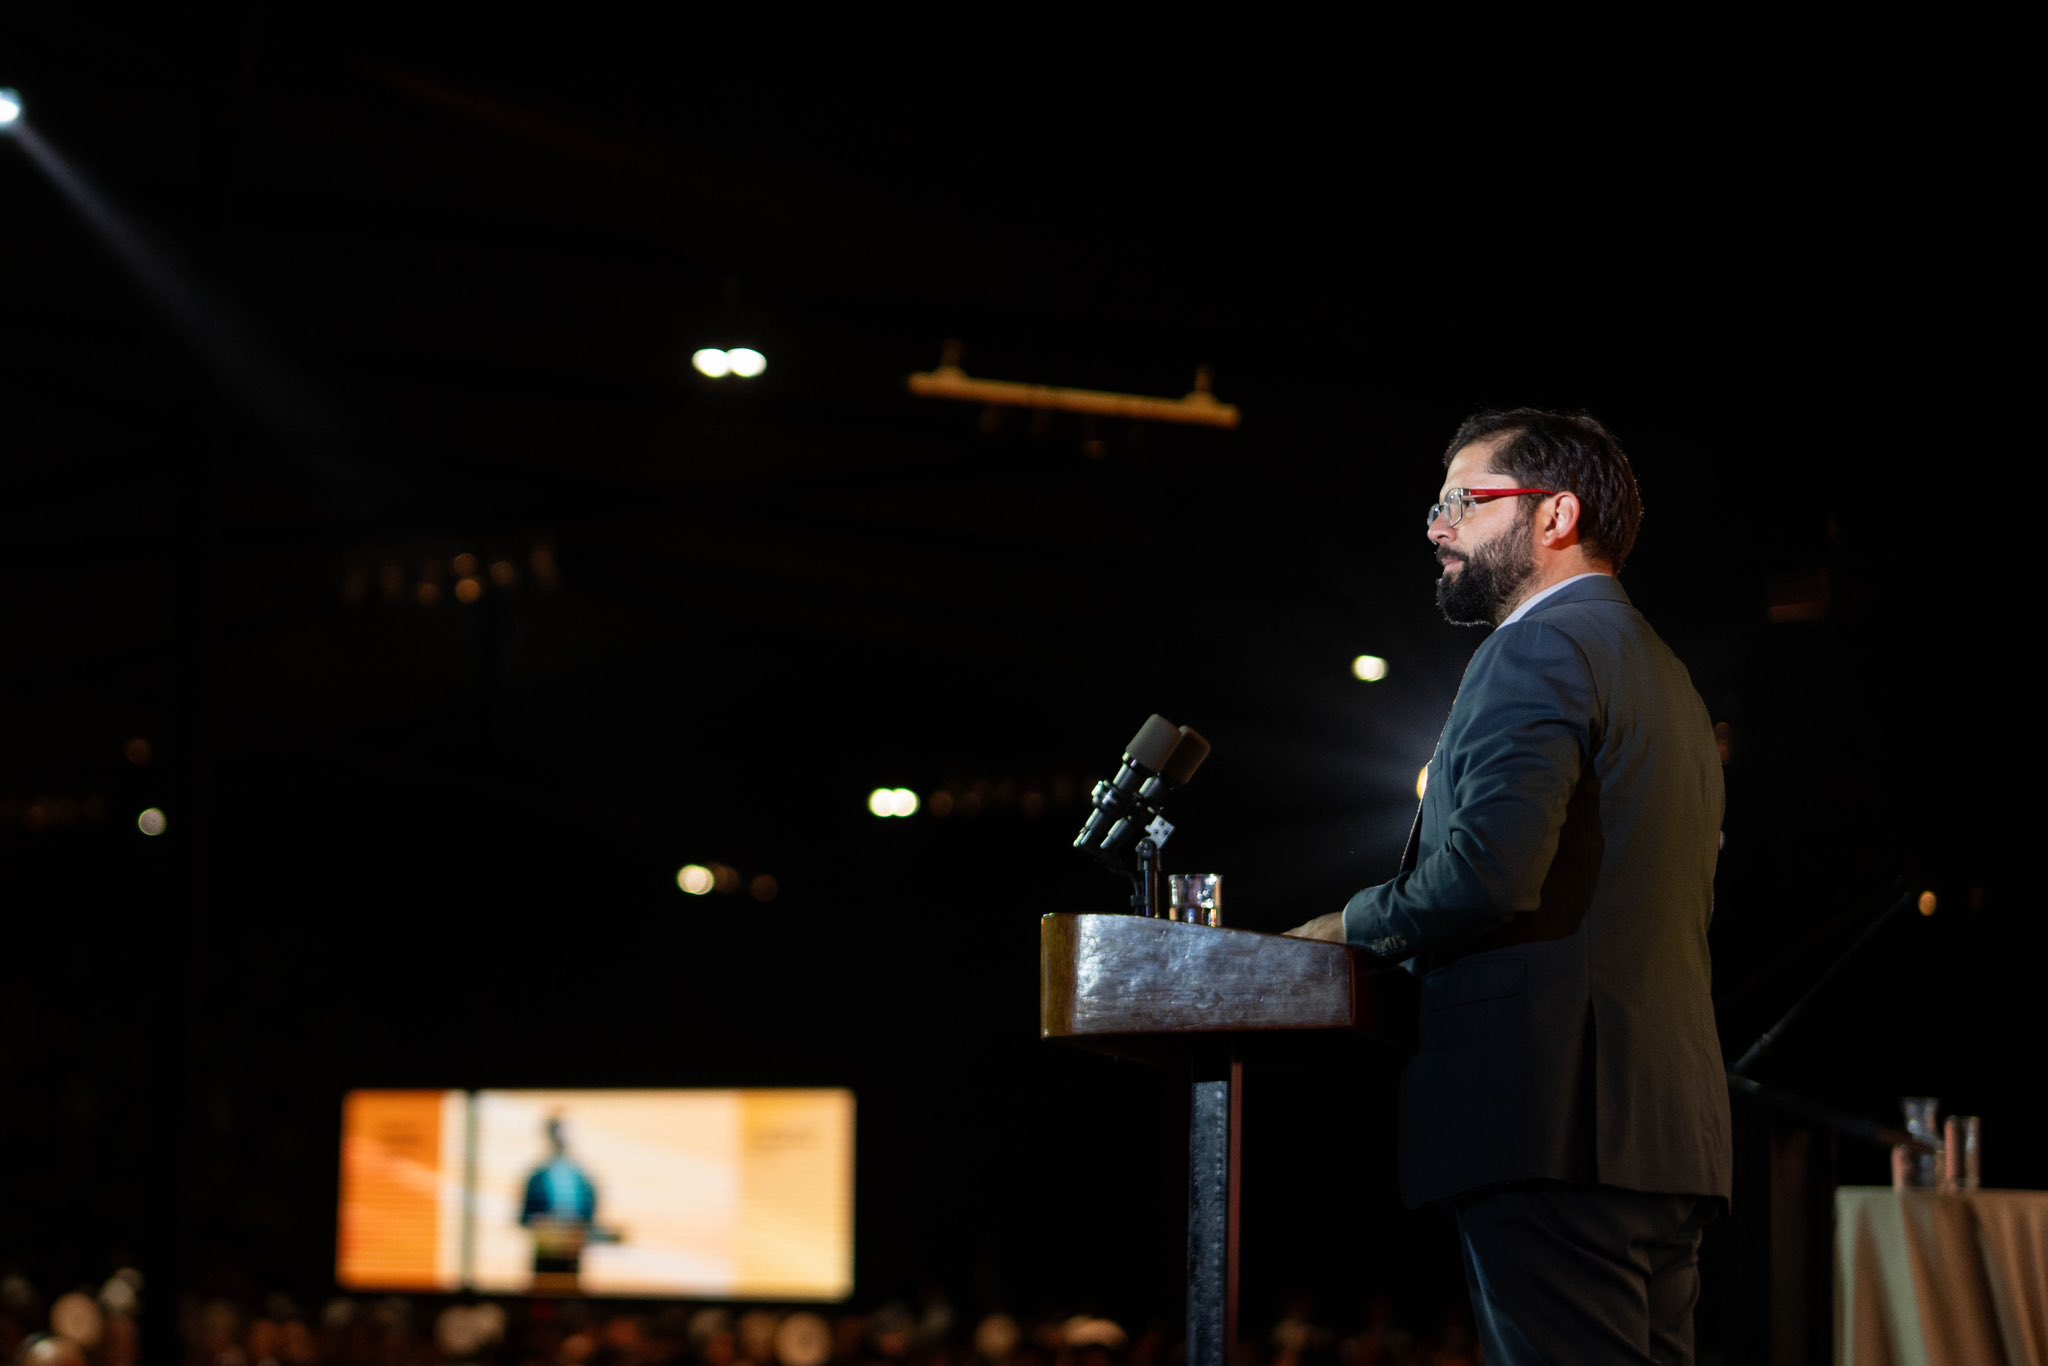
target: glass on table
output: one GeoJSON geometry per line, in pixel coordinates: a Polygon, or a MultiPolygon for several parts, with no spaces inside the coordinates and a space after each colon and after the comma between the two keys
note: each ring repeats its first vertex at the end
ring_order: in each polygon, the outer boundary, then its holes
{"type": "Polygon", "coordinates": [[[1167,919],[1211,926],[1221,926],[1221,875],[1212,873],[1197,874],[1169,874],[1166,879],[1169,899],[1167,919]]]}
{"type": "Polygon", "coordinates": [[[1946,1190],[1976,1190],[1980,1188],[1981,1172],[1980,1156],[1981,1118],[1974,1115],[1950,1115],[1945,1123],[1942,1156],[1942,1188],[1946,1190]]]}
{"type": "Polygon", "coordinates": [[[1908,1096],[1901,1099],[1907,1134],[1916,1142],[1897,1145],[1892,1150],[1893,1185],[1897,1188],[1934,1189],[1940,1184],[1940,1157],[1941,1141],[1937,1126],[1938,1098],[1926,1096],[1908,1096]]]}

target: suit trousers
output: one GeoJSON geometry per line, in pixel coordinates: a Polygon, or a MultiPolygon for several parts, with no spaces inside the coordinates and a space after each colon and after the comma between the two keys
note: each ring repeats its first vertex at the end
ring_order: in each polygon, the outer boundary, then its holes
{"type": "Polygon", "coordinates": [[[1718,1198],[1638,1192],[1604,1186],[1534,1181],[1484,1189],[1452,1201],[1483,1360],[1490,1366],[1687,1366],[1695,1362],[1694,1311],[1700,1295],[1699,1251],[1703,1230],[1722,1208],[1718,1198]]]}

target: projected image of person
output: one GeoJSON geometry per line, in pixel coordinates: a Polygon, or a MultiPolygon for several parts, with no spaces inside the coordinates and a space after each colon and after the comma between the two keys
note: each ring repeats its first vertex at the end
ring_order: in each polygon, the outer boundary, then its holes
{"type": "Polygon", "coordinates": [[[590,1174],[569,1152],[565,1118],[559,1113],[549,1115],[543,1127],[549,1154],[527,1177],[519,1222],[533,1234],[533,1269],[536,1289],[572,1291],[578,1287],[585,1247],[592,1242],[616,1241],[615,1234],[597,1225],[598,1189],[590,1174]]]}
{"type": "Polygon", "coordinates": [[[1642,506],[1631,464],[1608,429],[1588,416],[1521,409],[1475,414],[1453,436],[1426,532],[1441,570],[1436,596],[1450,622],[1492,628],[1471,656],[1426,774],[1420,810],[1395,875],[1288,933],[1348,943],[1420,977],[1419,1044],[1401,1079],[1397,1149],[1401,1192],[1410,1206],[1443,1208],[1454,1221],[1486,1363],[1692,1363],[1702,1229],[1727,1207],[1732,1183],[1729,1099],[1711,992],[1708,937],[1725,793],[1713,725],[1687,670],[1616,581],[1636,539],[1642,506]]]}

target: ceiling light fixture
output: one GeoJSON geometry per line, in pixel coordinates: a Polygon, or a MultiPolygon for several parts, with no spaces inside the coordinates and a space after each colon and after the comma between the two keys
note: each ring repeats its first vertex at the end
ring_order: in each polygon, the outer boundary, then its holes
{"type": "Polygon", "coordinates": [[[1238,407],[1217,401],[1211,390],[1211,374],[1206,366],[1197,370],[1193,391],[1177,399],[971,378],[957,364],[958,342],[948,342],[941,364],[933,371],[914,373],[908,378],[910,392],[917,396],[968,401],[975,403],[1072,412],[1134,420],[1190,423],[1230,429],[1239,425],[1238,407]]]}

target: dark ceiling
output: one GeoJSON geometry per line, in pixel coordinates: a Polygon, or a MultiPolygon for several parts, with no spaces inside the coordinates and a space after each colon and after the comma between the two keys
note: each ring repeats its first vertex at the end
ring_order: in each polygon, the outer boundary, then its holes
{"type": "MultiPolygon", "coordinates": [[[[0,82],[23,92],[31,133],[0,144],[9,703],[0,776],[17,927],[49,972],[12,995],[12,1025],[46,1044],[7,1065],[19,1133],[50,1150],[126,1125],[131,1088],[173,1100],[200,1190],[207,1115],[234,1110],[241,1185],[297,1193],[333,1180],[327,1118],[352,1085],[859,1083],[903,1191],[971,1171],[954,1128],[1034,1149],[1131,1119],[1116,1087],[1035,1047],[1035,920],[1043,910],[1118,910],[1123,887],[1067,848],[1093,783],[1151,712],[1202,730],[1215,752],[1178,804],[1169,865],[1224,871],[1234,924],[1279,931],[1385,874],[1412,811],[1412,783],[1475,638],[1436,619],[1421,523],[1445,439],[1468,410],[1503,402],[1592,409],[1632,448],[1650,513],[1625,585],[1686,659],[1731,739],[1729,835],[1716,927],[1727,1043],[1744,1049],[1908,886],[1937,886],[1954,914],[1875,933],[1784,1042],[1781,1080],[1859,1114],[1912,1087],[1981,1092],[1996,1144],[2004,1093],[1949,996],[1996,997],[2022,906],[1984,767],[2002,708],[1987,592],[1958,582],[1993,414],[2011,404],[2020,368],[1979,324],[2013,269],[1974,174],[1993,151],[1940,152],[1874,95],[1851,130],[1785,90],[1739,119],[1654,102],[1446,115],[1433,82],[1381,72],[1368,97],[1314,69],[1289,86],[1025,60],[884,65],[817,81],[745,71],[651,33],[347,31],[246,12],[117,27],[30,9],[0,19],[0,82]],[[1175,398],[1206,368],[1236,430],[916,399],[906,385],[952,342],[972,376],[1175,398]],[[973,789],[984,812],[885,824],[863,810],[871,786],[973,789]],[[677,865],[715,860],[778,880],[775,900],[678,894],[677,865]],[[704,380],[689,352],[746,340],[769,357],[760,380],[704,380]],[[508,566],[471,605],[452,598],[457,555],[508,566]],[[1348,677],[1362,650],[1392,661],[1384,684],[1348,677]],[[169,813],[161,840],[134,833],[135,809],[169,813]]],[[[275,1192],[189,1236],[310,1267],[327,1253],[275,1192]]],[[[877,1283],[916,1258],[869,1249],[877,1283]]]]}

